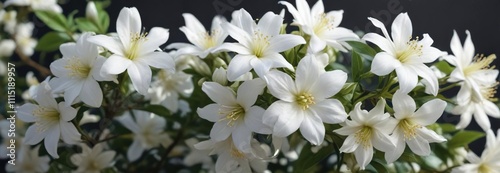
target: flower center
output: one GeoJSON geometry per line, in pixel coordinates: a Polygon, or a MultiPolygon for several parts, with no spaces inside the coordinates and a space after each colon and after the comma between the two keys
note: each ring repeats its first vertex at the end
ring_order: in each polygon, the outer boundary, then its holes
{"type": "Polygon", "coordinates": [[[51,127],[53,126],[51,125],[58,123],[61,117],[60,118],[60,113],[56,110],[52,108],[48,108],[37,105],[39,107],[32,112],[36,119],[35,125],[37,126],[37,130],[38,132],[42,132],[46,130],[51,127]]]}
{"type": "Polygon", "coordinates": [[[494,83],[489,86],[483,87],[480,88],[480,95],[474,94],[477,92],[473,92],[471,96],[472,101],[478,103],[482,102],[483,98],[484,99],[494,102],[498,101],[498,98],[496,97],[495,96],[497,92],[496,89],[498,85],[498,82],[494,83]]]}
{"type": "Polygon", "coordinates": [[[269,41],[270,37],[264,34],[259,31],[255,31],[254,33],[252,45],[251,49],[253,54],[259,58],[264,56],[265,53],[270,43],[269,41]]]}
{"type": "Polygon", "coordinates": [[[362,129],[358,130],[355,135],[357,143],[362,145],[364,148],[365,149],[371,148],[372,147],[371,142],[371,138],[373,131],[372,127],[368,126],[363,126],[362,129]]]}
{"type": "Polygon", "coordinates": [[[125,53],[125,55],[128,59],[133,60],[139,56],[139,54],[138,56],[140,45],[148,39],[146,37],[147,33],[131,33],[131,37],[130,44],[128,48],[125,53]]]}
{"type": "Polygon", "coordinates": [[[82,78],[87,78],[91,70],[91,67],[82,63],[79,58],[74,57],[69,59],[67,64],[64,67],[70,71],[69,74],[69,76],[73,77],[82,78]]]}
{"type": "Polygon", "coordinates": [[[93,172],[99,172],[101,169],[98,163],[95,162],[97,161],[92,158],[89,159],[91,159],[88,163],[86,171],[93,172]]]}
{"type": "Polygon", "coordinates": [[[299,94],[295,96],[296,101],[303,110],[307,109],[311,106],[309,105],[315,104],[314,97],[309,93],[304,92],[304,93],[299,94]]]}
{"type": "Polygon", "coordinates": [[[220,107],[219,114],[226,116],[224,118],[219,121],[228,120],[227,125],[227,126],[231,127],[239,120],[244,118],[245,114],[245,109],[239,105],[233,106],[227,106],[223,105],[220,107]]]}
{"type": "Polygon", "coordinates": [[[476,55],[474,58],[474,62],[473,62],[468,66],[464,68],[464,75],[467,76],[477,71],[485,69],[494,69],[495,67],[494,65],[490,67],[490,65],[496,58],[497,57],[493,54],[488,56],[489,57],[484,57],[484,55],[480,54],[482,55],[476,55]]]}
{"type": "Polygon", "coordinates": [[[333,16],[328,16],[324,13],[323,13],[316,16],[315,17],[316,20],[314,21],[316,22],[313,27],[313,30],[316,35],[321,35],[326,31],[334,29],[334,24],[333,26],[334,18],[333,16]]]}
{"type": "Polygon", "coordinates": [[[217,44],[217,39],[216,35],[218,35],[220,31],[218,30],[213,30],[209,33],[210,32],[205,32],[202,36],[202,37],[204,41],[202,47],[205,51],[206,50],[210,48],[215,47],[217,44]]]}
{"type": "Polygon", "coordinates": [[[403,131],[405,139],[408,139],[415,138],[416,134],[418,129],[422,127],[423,126],[414,123],[410,120],[408,119],[404,119],[399,122],[398,127],[403,131]]]}
{"type": "Polygon", "coordinates": [[[245,154],[241,152],[241,151],[237,149],[233,142],[231,140],[231,146],[230,153],[232,157],[241,159],[244,158],[245,158],[245,154]]]}
{"type": "Polygon", "coordinates": [[[492,173],[493,171],[489,166],[484,164],[483,162],[482,164],[480,164],[477,170],[478,170],[478,173],[492,173]]]}
{"type": "Polygon", "coordinates": [[[402,63],[404,63],[408,61],[412,57],[416,55],[417,56],[421,56],[422,54],[423,45],[419,45],[418,42],[419,37],[417,35],[416,39],[409,39],[411,40],[406,43],[406,48],[401,51],[398,51],[396,54],[397,59],[402,63]]]}
{"type": "Polygon", "coordinates": [[[173,90],[177,87],[179,82],[183,80],[181,80],[176,78],[175,75],[176,74],[172,74],[166,70],[160,70],[159,74],[158,72],[158,77],[161,82],[163,85],[165,90],[173,90]]]}

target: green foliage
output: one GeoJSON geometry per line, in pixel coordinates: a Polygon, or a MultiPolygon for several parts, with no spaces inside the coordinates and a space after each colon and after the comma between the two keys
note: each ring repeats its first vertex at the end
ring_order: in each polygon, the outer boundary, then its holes
{"type": "Polygon", "coordinates": [[[361,42],[355,41],[346,41],[352,48],[352,50],[361,54],[367,55],[373,57],[375,56],[377,52],[372,48],[366,44],[361,42]]]}
{"type": "Polygon", "coordinates": [[[55,31],[63,32],[74,31],[74,29],[70,20],[69,20],[62,14],[50,11],[35,11],[36,16],[46,24],[47,26],[55,31]]]}
{"type": "Polygon", "coordinates": [[[484,136],[485,136],[485,134],[481,132],[464,130],[459,132],[458,132],[453,136],[451,140],[448,141],[448,148],[451,149],[459,147],[466,146],[470,143],[484,136]]]}
{"type": "Polygon", "coordinates": [[[299,156],[298,160],[296,160],[293,166],[293,172],[296,173],[309,172],[313,172],[314,170],[314,166],[327,157],[333,153],[334,149],[333,145],[329,144],[328,146],[324,146],[315,153],[312,152],[311,147],[312,147],[310,143],[307,143],[302,149],[299,156]]]}
{"type": "Polygon", "coordinates": [[[71,41],[71,39],[66,33],[51,31],[53,32],[50,32],[41,37],[36,46],[35,49],[39,51],[46,51],[48,52],[58,50],[60,45],[67,42],[71,41]]]}

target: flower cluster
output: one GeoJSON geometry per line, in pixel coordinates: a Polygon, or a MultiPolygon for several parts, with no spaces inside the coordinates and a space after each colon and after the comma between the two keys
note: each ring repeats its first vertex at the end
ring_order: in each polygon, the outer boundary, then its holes
{"type": "MultiPolygon", "coordinates": [[[[52,31],[37,41],[32,38],[33,23],[19,23],[16,10],[0,10],[0,27],[15,40],[5,39],[0,41],[1,56],[10,57],[14,53],[47,78],[41,83],[28,72],[27,83],[30,88],[22,95],[26,103],[17,108],[21,130],[16,138],[21,148],[17,164],[5,167],[8,172],[135,172],[145,169],[149,172],[178,171],[188,168],[194,171],[211,170],[218,172],[251,172],[282,171],[307,172],[323,170],[349,171],[404,172],[411,171],[494,172],[500,169],[499,137],[495,137],[488,116],[500,118],[499,106],[495,105],[498,71],[492,64],[496,56],[476,55],[469,30],[463,47],[455,31],[450,46],[453,54],[435,48],[430,35],[414,36],[412,23],[408,13],[401,13],[393,21],[390,33],[379,19],[368,17],[369,21],[383,33],[358,34],[341,26],[343,10],[325,12],[322,0],[318,0],[311,8],[305,0],[296,0],[295,5],[284,1],[279,1],[294,18],[290,27],[284,20],[285,11],[279,14],[268,12],[260,17],[254,17],[244,9],[233,11],[231,19],[215,16],[208,31],[193,14],[183,13],[185,26],[179,28],[190,43],[174,43],[164,46],[169,37],[169,30],[161,27],[144,28],[138,8],[126,7],[121,10],[116,21],[116,33],[108,33],[109,17],[102,2],[89,2],[85,17],[75,18],[74,13],[66,18],[55,1],[9,0],[3,5],[31,9],[52,31]],[[465,130],[473,117],[487,135],[486,148],[480,158],[471,151],[465,155],[469,143],[483,136],[483,132],[465,130]],[[48,69],[30,59],[34,47],[43,52],[59,51],[60,57],[51,62],[48,69]],[[460,114],[460,122],[455,125],[437,122],[442,114],[460,114]],[[52,40],[62,41],[55,48],[45,45],[52,40]],[[450,93],[454,87],[460,87],[458,93],[450,93]]],[[[2,139],[9,139],[3,133],[8,122],[1,120],[2,139]]]]}

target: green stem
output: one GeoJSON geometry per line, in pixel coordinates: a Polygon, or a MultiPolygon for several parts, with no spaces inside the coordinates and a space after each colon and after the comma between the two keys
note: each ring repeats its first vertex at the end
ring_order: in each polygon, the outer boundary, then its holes
{"type": "Polygon", "coordinates": [[[443,88],[439,89],[439,93],[446,91],[453,88],[460,85],[458,84],[460,83],[455,83],[451,84],[443,88]]]}

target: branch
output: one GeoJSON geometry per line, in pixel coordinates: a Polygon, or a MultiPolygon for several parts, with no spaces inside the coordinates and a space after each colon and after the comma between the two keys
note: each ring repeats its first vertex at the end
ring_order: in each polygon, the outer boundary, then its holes
{"type": "Polygon", "coordinates": [[[29,57],[23,54],[19,48],[17,46],[15,50],[15,51],[17,55],[18,55],[21,60],[22,61],[28,65],[36,69],[42,76],[44,78],[50,75],[51,75],[51,71],[47,68],[41,65],[34,61],[29,57]]]}

